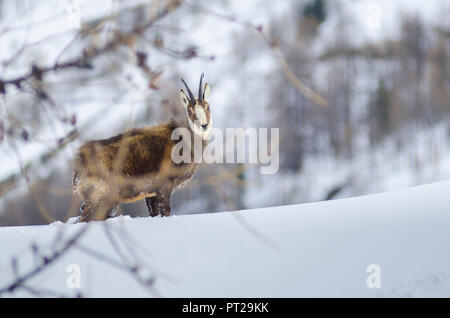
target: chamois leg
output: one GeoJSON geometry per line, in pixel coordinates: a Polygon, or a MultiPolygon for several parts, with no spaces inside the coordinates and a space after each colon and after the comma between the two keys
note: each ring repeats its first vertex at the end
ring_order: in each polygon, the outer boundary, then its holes
{"type": "Polygon", "coordinates": [[[87,222],[95,220],[105,220],[110,217],[112,213],[116,210],[118,204],[111,202],[105,202],[93,203],[89,201],[84,201],[81,207],[82,213],[80,217],[77,221],[77,223],[83,222],[87,222]]]}
{"type": "Polygon", "coordinates": [[[149,213],[152,217],[159,215],[165,216],[169,216],[171,211],[170,208],[170,197],[171,191],[159,191],[156,196],[148,198],[146,198],[146,202],[148,207],[149,213]]]}
{"type": "Polygon", "coordinates": [[[160,209],[159,213],[163,216],[170,216],[171,210],[170,206],[170,202],[171,190],[166,190],[161,193],[160,198],[159,207],[160,209]]]}
{"type": "Polygon", "coordinates": [[[158,215],[158,210],[151,208],[155,205],[154,204],[153,202],[155,198],[154,196],[152,197],[148,197],[145,199],[149,214],[152,217],[154,217],[158,215]]]}

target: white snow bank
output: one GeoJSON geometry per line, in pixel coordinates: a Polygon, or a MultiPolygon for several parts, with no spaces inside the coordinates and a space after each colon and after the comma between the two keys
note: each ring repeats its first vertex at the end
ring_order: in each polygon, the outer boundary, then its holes
{"type": "MultiPolygon", "coordinates": [[[[114,233],[128,258],[139,260],[156,279],[154,286],[156,295],[171,297],[273,297],[357,296],[361,297],[384,296],[450,296],[450,182],[441,182],[410,189],[340,200],[225,213],[193,215],[164,218],[138,218],[120,217],[103,222],[89,223],[90,228],[82,240],[83,245],[120,260],[107,238],[104,231],[105,223],[114,233]],[[366,271],[368,264],[378,264],[381,269],[381,288],[368,288],[365,281],[369,275],[366,271]],[[241,218],[261,234],[262,238],[242,225],[241,218]]],[[[74,290],[66,288],[67,268],[70,264],[78,264],[81,269],[81,291],[85,296],[108,297],[155,296],[140,285],[130,275],[73,248],[69,253],[32,281],[32,286],[73,294],[74,290]]],[[[23,273],[32,266],[30,245],[33,241],[42,247],[48,246],[62,228],[67,236],[85,225],[55,223],[49,226],[9,227],[0,228],[0,287],[13,280],[10,262],[11,256],[18,255],[19,271],[23,273]]],[[[27,295],[23,291],[12,296],[27,295]]]]}

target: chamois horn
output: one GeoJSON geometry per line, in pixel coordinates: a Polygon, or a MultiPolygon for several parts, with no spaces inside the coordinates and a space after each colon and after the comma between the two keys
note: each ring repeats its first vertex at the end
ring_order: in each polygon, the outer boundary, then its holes
{"type": "Polygon", "coordinates": [[[202,86],[202,82],[204,75],[204,73],[202,73],[200,79],[199,88],[198,97],[198,101],[201,102],[203,101],[202,86]]]}
{"type": "Polygon", "coordinates": [[[193,103],[195,103],[195,98],[193,94],[184,80],[181,77],[181,80],[185,86],[188,92],[190,101],[193,103]]]}

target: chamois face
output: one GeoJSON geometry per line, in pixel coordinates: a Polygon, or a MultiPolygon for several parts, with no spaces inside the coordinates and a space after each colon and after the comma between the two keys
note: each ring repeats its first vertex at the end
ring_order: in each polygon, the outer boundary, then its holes
{"type": "Polygon", "coordinates": [[[180,95],[181,101],[187,112],[188,120],[190,128],[196,135],[201,137],[205,140],[208,140],[212,125],[212,120],[209,102],[210,94],[210,86],[206,83],[202,93],[202,89],[201,85],[202,83],[203,73],[200,82],[199,93],[199,97],[196,99],[191,92],[185,83],[188,92],[190,97],[189,98],[181,88],[180,95]]]}

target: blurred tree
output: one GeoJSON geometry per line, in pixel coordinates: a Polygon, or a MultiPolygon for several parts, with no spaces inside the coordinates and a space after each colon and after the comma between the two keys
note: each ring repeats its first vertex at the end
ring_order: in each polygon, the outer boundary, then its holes
{"type": "Polygon", "coordinates": [[[373,100],[370,104],[369,110],[370,132],[370,140],[372,145],[374,146],[378,144],[388,135],[391,133],[391,107],[392,109],[390,94],[385,82],[384,79],[379,79],[377,90],[375,91],[373,100]]]}
{"type": "Polygon", "coordinates": [[[303,15],[305,18],[309,18],[314,17],[319,23],[323,23],[325,21],[326,17],[326,12],[325,1],[323,0],[315,0],[308,2],[303,8],[303,15]]]}
{"type": "Polygon", "coordinates": [[[430,120],[430,108],[426,106],[425,95],[425,88],[423,84],[425,80],[424,73],[426,59],[427,41],[423,23],[420,17],[416,15],[406,15],[401,18],[401,33],[399,43],[399,49],[398,53],[399,65],[398,73],[396,77],[398,79],[395,90],[397,97],[403,106],[405,113],[404,119],[408,121],[413,120],[427,121],[430,120]]]}
{"type": "Polygon", "coordinates": [[[439,33],[437,36],[437,42],[430,48],[430,52],[428,56],[430,67],[429,77],[430,79],[429,85],[430,89],[430,96],[433,109],[434,118],[442,119],[442,115],[448,115],[450,111],[450,52],[449,48],[450,44],[449,40],[445,38],[443,34],[439,33]]]}

